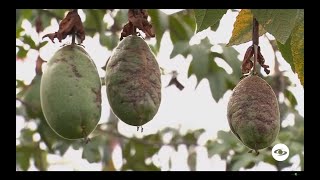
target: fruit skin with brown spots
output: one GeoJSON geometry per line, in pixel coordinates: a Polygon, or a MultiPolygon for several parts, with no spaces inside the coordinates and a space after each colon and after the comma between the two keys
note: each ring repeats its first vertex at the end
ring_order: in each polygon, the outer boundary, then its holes
{"type": "Polygon", "coordinates": [[[101,82],[95,64],[83,48],[75,45],[68,45],[57,51],[47,64],[47,67],[43,73],[41,83],[40,89],[41,105],[46,119],[51,128],[60,136],[67,139],[73,139],[86,138],[96,127],[100,119],[101,113],[101,82]]]}
{"type": "Polygon", "coordinates": [[[264,80],[258,76],[254,75],[251,75],[241,80],[234,89],[231,97],[228,104],[227,111],[227,116],[230,127],[232,131],[243,144],[252,149],[257,151],[257,150],[265,148],[271,145],[275,140],[279,132],[280,128],[280,117],[278,101],[275,94],[272,89],[270,85],[264,80]]]}
{"type": "Polygon", "coordinates": [[[120,42],[113,52],[106,68],[106,74],[105,81],[108,100],[111,108],[115,115],[121,120],[127,124],[135,126],[140,126],[152,120],[159,108],[161,100],[161,78],[160,69],[156,59],[146,42],[141,38],[137,36],[128,36],[120,42]]]}

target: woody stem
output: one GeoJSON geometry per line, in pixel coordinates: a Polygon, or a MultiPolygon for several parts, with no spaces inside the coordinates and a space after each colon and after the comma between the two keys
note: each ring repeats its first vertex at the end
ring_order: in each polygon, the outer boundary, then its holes
{"type": "Polygon", "coordinates": [[[259,37],[259,24],[257,20],[255,19],[257,18],[253,18],[253,24],[252,37],[254,52],[254,56],[253,71],[254,75],[256,72],[256,65],[258,53],[259,37]]]}
{"type": "Polygon", "coordinates": [[[74,45],[75,43],[75,37],[76,35],[74,30],[72,33],[72,43],[70,44],[74,45]]]}

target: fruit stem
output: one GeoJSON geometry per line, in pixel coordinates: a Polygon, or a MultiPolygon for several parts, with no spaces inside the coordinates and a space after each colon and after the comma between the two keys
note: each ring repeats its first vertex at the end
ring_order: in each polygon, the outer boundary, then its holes
{"type": "Polygon", "coordinates": [[[259,24],[257,20],[255,19],[257,18],[253,18],[253,22],[252,37],[254,52],[254,57],[253,70],[253,74],[256,74],[256,65],[258,53],[259,37],[259,24]]]}
{"type": "Polygon", "coordinates": [[[75,45],[75,37],[76,35],[74,30],[72,33],[72,43],[70,44],[75,45]]]}

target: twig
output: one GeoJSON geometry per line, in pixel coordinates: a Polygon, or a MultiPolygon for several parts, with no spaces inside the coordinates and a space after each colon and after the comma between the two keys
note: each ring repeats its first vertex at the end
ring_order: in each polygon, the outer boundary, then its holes
{"type": "Polygon", "coordinates": [[[257,20],[255,19],[257,18],[253,18],[253,24],[252,37],[254,52],[254,57],[253,70],[253,74],[256,74],[256,64],[258,56],[259,39],[259,24],[257,20]]]}

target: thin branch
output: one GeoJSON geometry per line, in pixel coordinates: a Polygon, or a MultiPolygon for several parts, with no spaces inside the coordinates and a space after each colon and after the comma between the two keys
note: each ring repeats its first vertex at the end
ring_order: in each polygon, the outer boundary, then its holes
{"type": "Polygon", "coordinates": [[[253,18],[253,24],[252,37],[254,52],[254,58],[253,69],[253,73],[256,74],[256,64],[258,56],[259,39],[259,24],[257,20],[255,19],[257,18],[253,18]]]}

